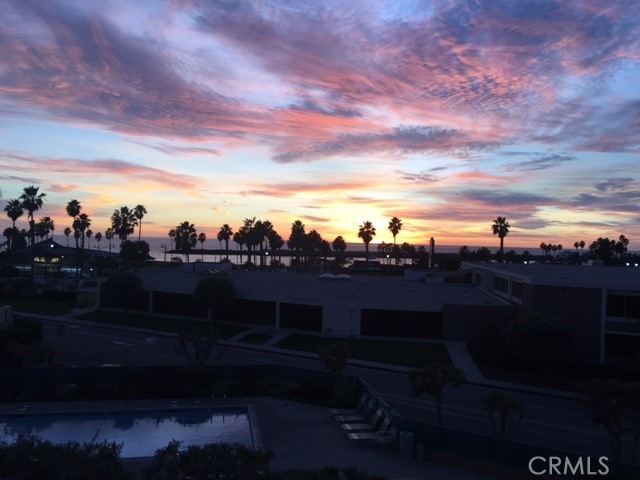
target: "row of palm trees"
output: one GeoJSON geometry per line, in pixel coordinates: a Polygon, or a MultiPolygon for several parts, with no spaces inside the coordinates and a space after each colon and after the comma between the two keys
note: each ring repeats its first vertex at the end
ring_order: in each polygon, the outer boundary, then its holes
{"type": "MultiPolygon", "coordinates": [[[[17,198],[8,200],[4,210],[12,222],[12,227],[5,229],[4,234],[7,239],[9,250],[13,246],[26,244],[25,239],[29,237],[29,244],[34,245],[36,236],[42,240],[52,235],[55,228],[55,222],[49,217],[43,217],[36,223],[33,214],[42,208],[46,194],[41,192],[39,187],[33,186],[23,188],[23,193],[17,198]],[[30,230],[18,230],[15,223],[26,211],[30,230]]],[[[138,205],[133,209],[123,206],[115,210],[111,217],[111,227],[106,230],[104,235],[109,241],[109,250],[111,250],[111,240],[116,237],[125,241],[129,235],[133,234],[136,226],[138,227],[138,242],[141,238],[142,220],[147,213],[146,208],[142,205],[138,205]]],[[[85,238],[90,243],[93,232],[90,228],[92,220],[88,214],[82,211],[81,201],[73,199],[66,204],[66,212],[72,219],[71,227],[66,227],[63,232],[67,239],[67,247],[69,243],[69,237],[73,234],[78,249],[85,249],[85,238]]],[[[97,232],[94,237],[99,244],[103,236],[101,232],[97,232]]]]}
{"type": "MultiPolygon", "coordinates": [[[[227,224],[222,225],[217,234],[218,241],[225,242],[225,253],[228,261],[229,241],[233,240],[239,247],[240,252],[240,260],[242,264],[242,248],[246,245],[248,261],[255,257],[259,251],[260,265],[263,266],[264,258],[263,254],[267,245],[269,250],[277,252],[286,244],[290,251],[294,252],[294,263],[298,265],[313,263],[322,256],[327,257],[333,249],[337,257],[346,250],[346,242],[342,236],[336,237],[331,244],[315,229],[306,232],[305,226],[301,220],[295,220],[291,225],[290,235],[286,241],[275,229],[272,223],[268,220],[257,220],[253,217],[245,219],[242,225],[236,232],[227,224]]],[[[188,221],[184,221],[176,227],[169,230],[168,234],[171,242],[171,248],[181,252],[188,258],[188,254],[195,246],[199,242],[203,245],[207,238],[205,233],[198,233],[194,225],[188,221]]],[[[369,245],[376,233],[376,229],[369,220],[359,226],[358,236],[365,243],[366,255],[368,260],[369,245]]],[[[397,217],[393,217],[389,223],[389,228],[395,241],[396,237],[402,228],[402,221],[397,217]]]]}
{"type": "MultiPolygon", "coordinates": [[[[263,251],[266,243],[271,250],[278,250],[285,244],[285,240],[275,229],[270,221],[258,220],[254,217],[246,219],[236,233],[228,224],[223,224],[216,236],[220,242],[224,241],[228,259],[228,244],[231,239],[237,243],[242,251],[242,246],[246,244],[249,260],[254,250],[263,251]]],[[[11,239],[17,237],[15,223],[26,211],[29,224],[28,235],[32,246],[35,236],[43,238],[53,233],[55,226],[51,217],[43,217],[37,224],[34,219],[34,213],[41,209],[46,194],[39,191],[39,187],[29,186],[24,188],[19,198],[8,201],[5,211],[13,223],[8,237],[11,245],[11,239]]],[[[290,250],[294,251],[298,262],[306,261],[310,257],[331,251],[331,246],[315,229],[307,233],[301,220],[295,220],[291,226],[291,232],[286,243],[290,250]]],[[[106,230],[104,237],[109,240],[109,248],[111,251],[111,240],[116,237],[124,241],[138,228],[138,241],[141,241],[142,220],[148,211],[142,204],[132,209],[124,205],[114,211],[111,217],[111,227],[106,230]]],[[[92,221],[89,215],[82,211],[81,202],[73,198],[66,206],[66,212],[72,219],[71,228],[65,228],[64,233],[68,240],[72,233],[78,249],[84,249],[86,238],[89,243],[93,233],[90,227],[92,221]]],[[[178,251],[190,251],[199,241],[203,246],[206,239],[206,233],[198,234],[193,224],[186,221],[168,232],[173,245],[174,240],[178,251]]],[[[377,232],[371,221],[364,221],[358,228],[357,236],[364,242],[367,262],[369,258],[369,246],[377,232]]],[[[504,239],[510,230],[510,225],[506,218],[498,216],[492,226],[492,232],[500,238],[500,258],[503,259],[504,239]]],[[[402,220],[395,216],[390,219],[387,228],[393,236],[393,246],[396,246],[396,238],[403,226],[402,220]]],[[[333,242],[334,251],[339,253],[344,240],[340,235],[333,242]]],[[[99,232],[94,236],[97,242],[101,241],[103,234],[99,232]]],[[[260,256],[261,264],[264,259],[260,256]]]]}

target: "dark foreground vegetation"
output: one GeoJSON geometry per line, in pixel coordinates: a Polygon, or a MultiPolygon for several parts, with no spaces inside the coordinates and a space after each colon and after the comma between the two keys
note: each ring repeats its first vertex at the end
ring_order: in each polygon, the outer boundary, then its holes
{"type": "Polygon", "coordinates": [[[254,450],[240,445],[221,443],[181,448],[180,442],[172,441],[164,448],[157,450],[149,466],[134,472],[124,468],[120,457],[121,445],[105,442],[99,444],[70,442],[65,444],[55,444],[35,436],[19,436],[14,444],[0,443],[0,479],[5,480],[147,480],[176,480],[181,479],[200,480],[223,479],[245,480],[383,480],[387,477],[366,474],[355,468],[340,469],[330,466],[319,470],[304,470],[300,469],[277,471],[272,470],[269,464],[275,457],[274,452],[254,450]]]}

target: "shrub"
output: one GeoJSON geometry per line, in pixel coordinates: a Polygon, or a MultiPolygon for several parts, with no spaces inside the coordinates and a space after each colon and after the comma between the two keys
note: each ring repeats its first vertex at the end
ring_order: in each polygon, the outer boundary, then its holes
{"type": "Polygon", "coordinates": [[[336,342],[320,347],[318,351],[319,356],[325,367],[325,369],[331,372],[341,372],[346,367],[349,354],[348,347],[345,342],[336,342]]]}

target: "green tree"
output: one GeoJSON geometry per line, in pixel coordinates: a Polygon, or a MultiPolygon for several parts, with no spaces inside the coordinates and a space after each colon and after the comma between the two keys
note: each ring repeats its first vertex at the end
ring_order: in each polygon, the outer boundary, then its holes
{"type": "Polygon", "coordinates": [[[318,350],[318,355],[326,370],[332,372],[341,372],[346,367],[349,354],[348,345],[344,342],[335,342],[321,346],[318,350]]]}
{"type": "Polygon", "coordinates": [[[120,246],[120,257],[126,262],[144,262],[153,258],[149,255],[150,251],[149,244],[145,241],[138,241],[124,240],[120,246]]]}
{"type": "Polygon", "coordinates": [[[502,263],[504,260],[504,239],[508,234],[511,227],[509,223],[505,217],[498,216],[494,221],[491,227],[494,235],[498,235],[500,242],[499,259],[502,263]]]}
{"type": "Polygon", "coordinates": [[[572,346],[572,340],[569,332],[561,318],[536,312],[527,312],[519,315],[509,322],[504,332],[506,344],[511,354],[532,368],[542,365],[547,373],[550,373],[555,365],[568,355],[572,346]]]}
{"type": "Polygon", "coordinates": [[[232,310],[235,299],[235,290],[229,278],[213,276],[200,279],[197,284],[194,293],[194,303],[196,307],[206,309],[209,323],[189,331],[180,332],[178,338],[179,344],[176,351],[184,356],[189,364],[195,366],[203,366],[220,359],[226,351],[225,347],[220,348],[218,341],[220,336],[219,329],[219,320],[229,315],[232,310]]]}
{"type": "Polygon", "coordinates": [[[465,383],[465,379],[463,371],[450,364],[436,363],[432,363],[416,370],[412,370],[409,374],[409,379],[415,396],[425,393],[435,400],[437,420],[439,426],[443,427],[442,402],[442,395],[444,391],[449,388],[460,386],[465,383]]]}
{"type": "Polygon", "coordinates": [[[139,228],[139,236],[138,241],[142,240],[141,239],[141,236],[142,220],[147,213],[146,209],[143,205],[139,204],[133,209],[133,214],[137,221],[139,228]]]}
{"type": "Polygon", "coordinates": [[[632,438],[631,455],[631,460],[634,464],[640,440],[640,381],[624,382],[614,379],[595,379],[578,383],[575,388],[585,396],[577,401],[590,409],[592,421],[603,426],[607,432],[614,461],[622,461],[623,442],[626,434],[631,434],[632,438]]]}
{"type": "Polygon", "coordinates": [[[509,438],[524,416],[524,409],[522,404],[518,399],[512,398],[508,398],[503,392],[494,390],[482,400],[482,404],[490,417],[494,437],[509,438]]]}
{"type": "Polygon", "coordinates": [[[34,479],[61,480],[122,480],[130,478],[125,472],[120,460],[122,446],[115,443],[85,443],[81,445],[77,442],[69,442],[65,444],[55,444],[35,436],[19,435],[13,444],[0,443],[0,471],[3,479],[11,480],[34,479]]]}
{"type": "Polygon", "coordinates": [[[361,225],[359,227],[358,234],[358,238],[362,239],[365,245],[366,257],[365,261],[366,269],[368,269],[369,253],[369,245],[373,238],[376,234],[376,230],[370,221],[366,221],[361,225]]]}
{"type": "Polygon", "coordinates": [[[33,245],[35,232],[35,223],[33,213],[42,208],[44,199],[46,195],[45,193],[39,193],[39,187],[31,186],[23,188],[23,192],[20,197],[22,208],[27,211],[30,228],[29,232],[30,240],[30,244],[33,245]]]}
{"type": "Polygon", "coordinates": [[[197,231],[194,225],[185,220],[175,228],[175,235],[176,249],[186,256],[187,264],[189,261],[189,252],[196,246],[197,240],[197,231]]]}
{"type": "Polygon", "coordinates": [[[118,273],[109,277],[101,283],[99,296],[100,300],[100,305],[104,307],[119,308],[127,310],[137,307],[142,307],[146,302],[146,292],[143,288],[141,278],[131,273],[118,273]]]}

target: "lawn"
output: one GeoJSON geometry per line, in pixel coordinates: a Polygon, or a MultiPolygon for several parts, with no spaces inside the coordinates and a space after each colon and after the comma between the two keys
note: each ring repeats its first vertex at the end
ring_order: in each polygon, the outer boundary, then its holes
{"type": "MultiPolygon", "coordinates": [[[[111,324],[176,333],[191,330],[201,326],[206,322],[178,318],[159,316],[130,312],[119,312],[113,311],[100,310],[90,313],[77,316],[78,319],[111,324]]],[[[248,328],[243,326],[220,323],[220,339],[225,340],[247,329],[248,328]]]]}
{"type": "Polygon", "coordinates": [[[239,342],[258,345],[262,345],[274,337],[273,336],[266,334],[250,333],[238,340],[239,342]]]}
{"type": "Polygon", "coordinates": [[[429,363],[436,362],[451,364],[451,360],[445,345],[438,343],[406,342],[400,341],[358,339],[357,338],[341,339],[330,338],[314,335],[292,334],[274,345],[279,348],[316,353],[321,346],[339,341],[347,344],[349,352],[349,358],[412,367],[421,367],[429,363]]]}
{"type": "Polygon", "coordinates": [[[5,300],[0,301],[0,304],[4,304],[11,305],[13,311],[17,312],[38,314],[47,315],[60,315],[68,312],[77,306],[75,301],[48,300],[37,297],[27,297],[15,299],[5,300]]]}

